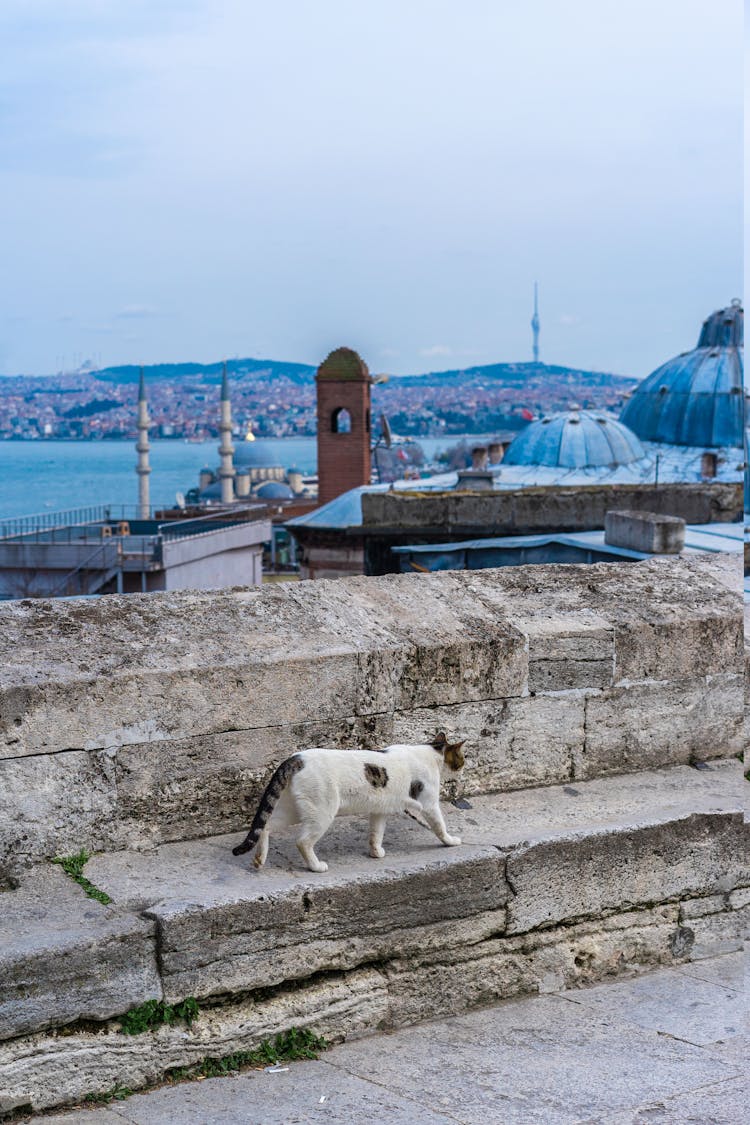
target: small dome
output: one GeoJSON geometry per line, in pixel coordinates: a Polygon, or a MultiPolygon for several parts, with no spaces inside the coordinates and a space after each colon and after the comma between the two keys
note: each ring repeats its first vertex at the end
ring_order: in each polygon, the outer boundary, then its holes
{"type": "Polygon", "coordinates": [[[200,491],[199,495],[201,500],[221,499],[221,482],[215,482],[204,489],[200,491]]]}
{"type": "Polygon", "coordinates": [[[249,440],[237,441],[233,459],[235,468],[245,467],[250,468],[280,468],[278,458],[271,444],[262,440],[249,440]]]}
{"type": "Polygon", "coordinates": [[[606,413],[580,410],[557,413],[531,423],[511,443],[502,462],[507,465],[526,465],[584,469],[596,467],[609,467],[626,464],[646,457],[646,452],[638,438],[624,425],[606,413]]]}
{"type": "Polygon", "coordinates": [[[272,500],[293,499],[295,494],[287,484],[277,481],[267,481],[256,489],[255,495],[259,498],[266,500],[272,500]]]}
{"type": "Polygon", "coordinates": [[[741,304],[737,299],[727,308],[716,311],[704,322],[696,348],[670,360],[658,368],[639,385],[621,413],[621,420],[643,440],[685,446],[706,448],[743,445],[743,356],[744,316],[741,304]]]}
{"type": "Polygon", "coordinates": [[[319,367],[317,373],[317,379],[326,379],[334,381],[370,381],[369,369],[357,352],[349,348],[341,347],[331,352],[319,367]]]}

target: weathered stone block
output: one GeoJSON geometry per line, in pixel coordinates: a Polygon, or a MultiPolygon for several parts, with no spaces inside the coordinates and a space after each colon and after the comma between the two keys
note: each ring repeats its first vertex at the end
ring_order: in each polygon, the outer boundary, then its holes
{"type": "Polygon", "coordinates": [[[150,998],[161,998],[162,992],[157,967],[153,923],[91,899],[59,869],[39,868],[27,877],[19,889],[0,894],[0,1040],[51,1027],[59,1027],[81,1019],[103,1020],[122,1013],[150,998]]]}
{"type": "Polygon", "coordinates": [[[116,808],[115,766],[112,756],[106,752],[89,754],[82,751],[53,754],[0,761],[0,886],[7,882],[12,875],[45,857],[114,845],[116,837],[116,808]]]}
{"type": "Polygon", "coordinates": [[[576,753],[575,774],[576,778],[588,778],[626,771],[734,755],[742,746],[742,678],[732,674],[676,683],[634,684],[591,695],[586,698],[585,745],[582,753],[576,753]]]}
{"type": "Polygon", "coordinates": [[[122,747],[116,755],[117,839],[119,846],[133,847],[246,829],[272,771],[280,761],[302,748],[314,746],[381,748],[393,741],[391,715],[351,716],[338,720],[275,726],[179,740],[122,747]]]}
{"type": "Polygon", "coordinates": [[[529,637],[529,691],[534,692],[563,691],[585,688],[604,688],[612,685],[614,674],[614,628],[602,617],[589,613],[576,616],[557,614],[541,617],[521,618],[515,622],[520,630],[529,637]]]}
{"type": "Polygon", "coordinates": [[[689,936],[690,946],[690,956],[692,960],[723,955],[742,949],[744,944],[745,919],[742,910],[732,909],[720,898],[723,905],[718,909],[710,910],[705,907],[714,902],[716,895],[707,899],[683,902],[680,907],[680,924],[689,936]]]}
{"type": "MultiPolygon", "coordinates": [[[[275,889],[273,877],[249,879],[246,894],[224,902],[199,898],[196,904],[165,901],[147,912],[159,922],[162,979],[167,1000],[260,988],[307,977],[320,970],[342,970],[393,955],[400,948],[431,943],[430,924],[501,910],[492,923],[502,929],[506,894],[502,861],[494,850],[466,848],[459,862],[438,856],[420,862],[416,857],[394,856],[385,867],[375,867],[353,879],[330,873],[313,881],[302,877],[292,889],[275,889]],[[404,931],[414,930],[411,943],[404,931]]],[[[441,928],[431,937],[444,946],[447,937],[441,928]]]]}
{"type": "Polygon", "coordinates": [[[450,782],[451,794],[473,794],[560,782],[570,777],[573,754],[582,752],[584,737],[584,699],[580,696],[532,696],[523,698],[401,712],[394,716],[393,735],[396,742],[420,741],[427,732],[443,729],[453,737],[466,739],[466,765],[458,780],[450,782]]]}
{"type": "Polygon", "coordinates": [[[220,1008],[204,1013],[191,1029],[164,1026],[157,1032],[134,1036],[121,1034],[109,1027],[102,1035],[83,1030],[69,1036],[39,1034],[0,1045],[0,1089],[21,1104],[31,1104],[35,1111],[80,1101],[87,1093],[109,1091],[115,1084],[137,1089],[161,1079],[170,1068],[197,1063],[207,1056],[220,1057],[237,1051],[256,1047],[259,1043],[293,1027],[310,1027],[330,1040],[370,1033],[387,1023],[388,1002],[385,978],[375,970],[368,969],[298,985],[260,1000],[247,998],[227,1009],[220,1008]]]}
{"type": "MultiPolygon", "coordinates": [[[[634,614],[630,621],[617,623],[615,634],[615,683],[645,680],[673,681],[706,675],[742,673],[743,625],[739,599],[731,613],[717,607],[696,607],[689,610],[677,605],[671,613],[667,609],[654,614],[645,600],[638,615],[634,614]]],[[[651,591],[647,582],[643,592],[644,599],[649,599],[651,591]]],[[[682,592],[685,598],[693,597],[691,591],[687,588],[682,592]]]]}
{"type": "Polygon", "coordinates": [[[736,881],[737,859],[742,843],[742,813],[699,813],[650,825],[635,820],[630,831],[604,829],[518,847],[508,855],[507,878],[515,894],[508,903],[508,933],[518,933],[570,919],[678,897],[711,893],[724,888],[717,885],[730,873],[736,881]]]}
{"type": "Polygon", "coordinates": [[[399,1026],[451,1015],[526,993],[543,993],[587,984],[616,973],[639,970],[675,961],[671,939],[677,927],[677,905],[617,914],[605,919],[580,923],[561,930],[538,931],[521,936],[503,936],[458,948],[449,957],[430,949],[418,958],[392,960],[384,969],[388,982],[392,1023],[399,1026]]]}

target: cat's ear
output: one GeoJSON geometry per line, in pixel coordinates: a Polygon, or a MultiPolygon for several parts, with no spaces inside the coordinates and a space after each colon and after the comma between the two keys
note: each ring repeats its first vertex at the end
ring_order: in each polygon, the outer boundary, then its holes
{"type": "Polygon", "coordinates": [[[446,766],[453,771],[458,771],[463,768],[465,761],[465,757],[462,751],[462,748],[466,740],[462,740],[458,742],[446,744],[444,758],[446,766]]]}
{"type": "Polygon", "coordinates": [[[445,732],[439,732],[433,740],[431,744],[434,749],[440,752],[444,752],[448,745],[447,738],[445,732]]]}

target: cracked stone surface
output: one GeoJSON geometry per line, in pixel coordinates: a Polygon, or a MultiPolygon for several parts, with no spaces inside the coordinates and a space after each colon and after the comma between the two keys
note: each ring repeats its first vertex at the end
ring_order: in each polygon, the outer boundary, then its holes
{"type": "Polygon", "coordinates": [[[291,1063],[282,1072],[250,1071],[230,1077],[168,1086],[98,1109],[33,1118],[30,1125],[189,1125],[220,1122],[224,1125],[288,1125],[293,1122],[335,1125],[376,1120],[402,1125],[481,1125],[502,1121],[503,1125],[734,1125],[746,1119],[749,1088],[741,1053],[749,1048],[747,1030],[735,1025],[732,1005],[740,1004],[743,984],[743,955],[734,954],[677,970],[659,970],[634,982],[619,982],[547,996],[510,1001],[466,1015],[423,1024],[396,1033],[347,1042],[323,1054],[318,1062],[291,1063]],[[715,1048],[728,1040],[736,1045],[736,1062],[721,1057],[715,1048]]]}

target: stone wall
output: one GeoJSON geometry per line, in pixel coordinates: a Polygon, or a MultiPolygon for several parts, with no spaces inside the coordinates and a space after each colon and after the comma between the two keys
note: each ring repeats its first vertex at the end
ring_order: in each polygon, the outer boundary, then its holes
{"type": "Polygon", "coordinates": [[[241,829],[272,765],[303,745],[382,746],[394,741],[424,741],[439,729],[467,738],[468,761],[461,785],[464,794],[510,790],[731,755],[740,748],[742,703],[742,612],[728,560],[700,557],[622,565],[522,568],[293,584],[209,593],[185,592],[62,602],[28,600],[0,606],[0,861],[6,883],[20,868],[54,855],[145,846],[241,829]]]}
{"type": "Polygon", "coordinates": [[[742,519],[743,504],[742,485],[738,483],[700,484],[579,485],[568,487],[527,487],[504,491],[451,491],[441,492],[395,491],[363,493],[362,498],[362,523],[371,533],[407,530],[419,533],[433,532],[440,536],[470,535],[533,534],[553,531],[568,532],[604,528],[606,511],[613,509],[633,509],[680,517],[687,523],[733,522],[742,519]]]}

